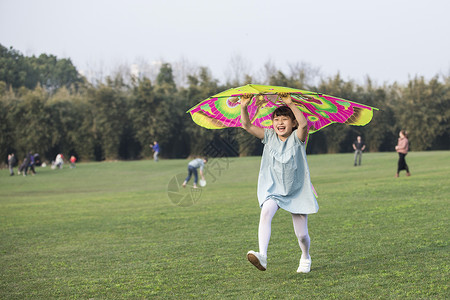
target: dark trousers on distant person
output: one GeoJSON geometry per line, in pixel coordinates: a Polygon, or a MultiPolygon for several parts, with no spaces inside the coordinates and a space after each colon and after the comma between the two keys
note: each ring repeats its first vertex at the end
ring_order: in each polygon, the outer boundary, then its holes
{"type": "Polygon", "coordinates": [[[409,169],[405,159],[406,154],[402,153],[398,153],[399,155],[398,165],[397,174],[402,170],[406,170],[407,174],[410,174],[409,169]]]}
{"type": "Polygon", "coordinates": [[[362,150],[355,150],[354,159],[354,166],[357,166],[357,162],[358,160],[358,165],[361,165],[362,154],[362,150]]]}
{"type": "Polygon", "coordinates": [[[28,165],[25,163],[27,162],[23,163],[22,163],[18,169],[18,174],[20,175],[21,172],[23,175],[24,176],[28,175],[27,174],[28,169],[28,165]]]}
{"type": "Polygon", "coordinates": [[[186,183],[189,182],[190,179],[193,174],[194,176],[194,184],[197,184],[198,179],[198,175],[197,170],[195,167],[188,166],[188,175],[185,180],[186,183]]]}
{"type": "Polygon", "coordinates": [[[28,168],[34,176],[35,173],[36,174],[34,166],[34,164],[30,164],[27,169],[28,172],[28,168]]]}

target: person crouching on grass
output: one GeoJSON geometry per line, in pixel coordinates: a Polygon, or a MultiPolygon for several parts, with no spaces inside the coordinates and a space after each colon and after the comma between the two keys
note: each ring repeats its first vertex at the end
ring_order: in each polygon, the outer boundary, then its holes
{"type": "Polygon", "coordinates": [[[203,173],[204,165],[208,162],[208,158],[204,157],[206,158],[198,158],[193,160],[189,162],[188,167],[188,174],[185,180],[182,185],[185,188],[190,179],[192,175],[194,175],[194,179],[193,188],[197,188],[198,176],[197,169],[199,169],[202,180],[206,180],[203,173]]]}
{"type": "Polygon", "coordinates": [[[264,145],[258,181],[257,196],[261,209],[258,233],[259,252],[251,251],[247,253],[248,260],[261,271],[265,271],[267,267],[267,251],[271,233],[271,226],[272,218],[280,207],[292,214],[294,230],[301,250],[301,256],[297,273],[310,273],[311,265],[311,258],[309,253],[310,239],[308,232],[307,220],[308,214],[316,213],[319,207],[312,186],[306,156],[305,142],[308,134],[307,122],[302,112],[296,107],[288,93],[279,93],[280,98],[286,105],[278,108],[272,113],[273,128],[264,129],[251,124],[247,108],[253,95],[245,93],[241,98],[241,119],[242,127],[248,132],[261,140],[264,145]]]}

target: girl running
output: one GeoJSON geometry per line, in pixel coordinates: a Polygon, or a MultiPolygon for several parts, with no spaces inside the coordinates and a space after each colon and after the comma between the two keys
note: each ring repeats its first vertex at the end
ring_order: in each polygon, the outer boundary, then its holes
{"type": "Polygon", "coordinates": [[[247,253],[248,260],[261,271],[265,271],[267,267],[267,251],[271,233],[271,221],[276,212],[280,208],[290,212],[292,216],[295,233],[297,237],[301,251],[301,256],[297,273],[310,273],[311,259],[309,252],[310,244],[310,238],[308,233],[307,216],[318,211],[318,204],[311,185],[309,170],[306,158],[305,143],[308,133],[307,122],[302,112],[296,107],[288,93],[280,93],[279,96],[286,105],[278,108],[272,113],[273,129],[264,129],[251,124],[247,108],[253,95],[245,93],[241,98],[241,119],[242,127],[248,132],[261,140],[264,145],[258,181],[257,195],[261,211],[258,233],[259,247],[259,252],[251,251],[247,253]]]}

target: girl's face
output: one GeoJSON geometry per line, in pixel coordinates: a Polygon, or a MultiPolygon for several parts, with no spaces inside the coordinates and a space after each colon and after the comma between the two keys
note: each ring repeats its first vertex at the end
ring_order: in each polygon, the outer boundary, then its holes
{"type": "Polygon", "coordinates": [[[402,132],[399,132],[399,137],[401,138],[405,137],[404,136],[402,132]]]}
{"type": "Polygon", "coordinates": [[[288,116],[280,115],[282,116],[274,116],[273,119],[273,127],[277,135],[283,140],[290,136],[293,130],[293,127],[297,126],[295,120],[293,120],[288,116]]]}

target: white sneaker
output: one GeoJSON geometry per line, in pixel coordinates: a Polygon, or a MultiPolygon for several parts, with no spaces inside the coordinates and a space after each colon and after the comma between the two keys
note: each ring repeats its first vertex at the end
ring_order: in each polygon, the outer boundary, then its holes
{"type": "Polygon", "coordinates": [[[311,258],[309,259],[300,259],[299,268],[298,266],[297,273],[309,273],[311,268],[311,258]]]}
{"type": "Polygon", "coordinates": [[[247,259],[256,267],[260,270],[263,271],[265,271],[267,266],[267,256],[265,256],[261,254],[258,252],[253,251],[249,251],[247,254],[247,259]]]}

